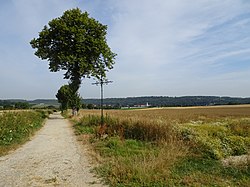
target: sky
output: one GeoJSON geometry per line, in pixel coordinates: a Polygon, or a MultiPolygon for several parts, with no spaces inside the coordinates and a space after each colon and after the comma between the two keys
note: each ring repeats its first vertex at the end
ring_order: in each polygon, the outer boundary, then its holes
{"type": "MultiPolygon", "coordinates": [[[[78,7],[83,11],[87,11],[89,15],[108,27],[107,34],[107,42],[113,52],[117,54],[114,67],[107,75],[108,79],[114,82],[104,87],[104,97],[163,96],[217,96],[250,97],[250,0],[132,0],[0,0],[0,99],[54,99],[58,90],[62,85],[67,84],[68,80],[63,79],[63,72],[50,72],[48,68],[48,61],[40,59],[34,55],[35,50],[28,44],[33,38],[37,38],[38,34],[49,21],[62,15],[64,11],[78,7]]],[[[100,94],[100,87],[91,84],[96,81],[92,78],[83,80],[79,93],[84,98],[98,98],[100,94]]]]}

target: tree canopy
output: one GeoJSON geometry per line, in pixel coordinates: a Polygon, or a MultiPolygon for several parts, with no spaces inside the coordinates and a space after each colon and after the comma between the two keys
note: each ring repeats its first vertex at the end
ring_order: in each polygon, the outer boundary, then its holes
{"type": "Polygon", "coordinates": [[[88,78],[92,76],[98,79],[105,78],[106,76],[106,71],[113,68],[115,58],[116,54],[112,52],[106,41],[107,26],[103,25],[93,18],[90,18],[88,12],[82,12],[77,8],[75,9],[67,10],[61,17],[51,20],[43,29],[39,34],[39,37],[32,39],[30,43],[32,48],[36,49],[35,55],[44,60],[49,60],[49,67],[50,71],[55,72],[62,70],[65,70],[64,78],[70,80],[70,84],[73,90],[76,92],[80,86],[82,78],[88,78]]]}
{"type": "Polygon", "coordinates": [[[61,109],[63,110],[67,110],[69,107],[74,108],[80,108],[81,106],[81,99],[78,93],[73,91],[72,90],[69,85],[63,85],[58,91],[56,95],[57,98],[59,103],[61,103],[61,109]]]}

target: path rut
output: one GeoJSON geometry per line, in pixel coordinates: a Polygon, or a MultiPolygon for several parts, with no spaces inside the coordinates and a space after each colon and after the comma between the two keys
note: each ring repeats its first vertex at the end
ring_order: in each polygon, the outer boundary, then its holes
{"type": "Polygon", "coordinates": [[[50,115],[50,117],[46,122],[43,128],[36,134],[33,139],[14,152],[0,158],[0,186],[8,187],[9,186],[75,186],[83,187],[91,186],[96,187],[103,186],[98,179],[94,177],[93,173],[90,172],[91,166],[87,158],[86,153],[87,148],[83,149],[83,147],[79,145],[69,123],[58,113],[50,115]]]}

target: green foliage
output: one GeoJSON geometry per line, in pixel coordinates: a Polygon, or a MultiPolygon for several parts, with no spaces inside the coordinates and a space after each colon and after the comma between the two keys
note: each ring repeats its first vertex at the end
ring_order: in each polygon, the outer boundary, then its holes
{"type": "Polygon", "coordinates": [[[73,90],[72,90],[70,85],[63,85],[58,91],[58,93],[56,95],[57,98],[59,103],[61,103],[61,110],[63,111],[68,109],[68,107],[75,108],[73,107],[80,108],[81,106],[81,99],[78,93],[73,90]]]}
{"type": "Polygon", "coordinates": [[[76,123],[74,126],[75,130],[75,132],[77,135],[84,134],[94,134],[95,130],[95,127],[94,129],[92,125],[92,127],[90,126],[82,125],[82,123],[78,123],[80,122],[76,123]]]}
{"type": "Polygon", "coordinates": [[[69,101],[69,105],[73,110],[73,108],[80,109],[81,107],[81,98],[78,92],[76,92],[72,93],[72,94],[69,101]]]}
{"type": "Polygon", "coordinates": [[[25,140],[38,129],[40,128],[44,119],[47,115],[45,112],[41,111],[36,112],[32,111],[23,112],[7,112],[0,115],[0,155],[1,153],[2,155],[1,148],[5,148],[14,144],[18,144],[24,141],[25,140]]]}
{"type": "MultiPolygon", "coordinates": [[[[234,103],[237,104],[250,104],[250,98],[239,98],[227,97],[205,96],[187,96],[179,97],[157,96],[147,96],[145,97],[138,97],[116,98],[105,98],[104,100],[104,104],[113,106],[118,105],[125,107],[129,106],[132,107],[135,105],[139,105],[148,103],[152,106],[156,106],[160,107],[167,106],[165,107],[174,106],[199,106],[220,105],[226,105],[234,103]]],[[[85,104],[92,104],[99,105],[100,101],[97,99],[84,99],[85,104]]]]}
{"type": "Polygon", "coordinates": [[[48,109],[39,109],[35,110],[35,111],[40,114],[43,119],[48,118],[50,114],[51,114],[55,111],[48,109]]]}
{"type": "Polygon", "coordinates": [[[94,105],[92,104],[88,104],[87,107],[89,109],[94,109],[94,105]]]}
{"type": "Polygon", "coordinates": [[[101,141],[96,144],[96,148],[102,155],[106,157],[113,156],[122,156],[124,157],[130,155],[130,156],[135,155],[142,155],[149,151],[152,147],[150,143],[146,143],[141,141],[133,140],[130,139],[122,140],[118,137],[111,137],[107,139],[101,141]]]}
{"type": "Polygon", "coordinates": [[[15,109],[28,109],[32,106],[27,102],[29,101],[21,100],[0,100],[0,109],[10,110],[15,109]]]}
{"type": "Polygon", "coordinates": [[[187,157],[176,163],[174,168],[172,170],[171,175],[170,186],[245,186],[249,186],[250,180],[249,175],[250,177],[250,168],[248,167],[241,168],[233,167],[226,167],[222,166],[221,162],[211,159],[206,159],[198,157],[187,157]]]}
{"type": "Polygon", "coordinates": [[[57,98],[59,103],[61,103],[61,107],[62,111],[65,110],[67,110],[68,109],[70,97],[72,93],[71,94],[72,90],[71,92],[69,85],[64,85],[62,86],[61,86],[56,95],[57,98]]]}
{"type": "Polygon", "coordinates": [[[196,147],[193,148],[198,152],[201,152],[204,156],[208,158],[219,159],[224,158],[229,156],[233,156],[245,154],[249,151],[250,147],[250,142],[249,129],[250,125],[249,120],[245,119],[232,120],[228,119],[223,122],[217,123],[212,122],[207,124],[197,124],[199,125],[188,124],[181,128],[181,134],[184,140],[186,140],[196,143],[196,147]]]}
{"type": "Polygon", "coordinates": [[[15,108],[18,109],[29,109],[30,107],[29,103],[25,102],[19,102],[15,103],[15,108]]]}
{"type": "Polygon", "coordinates": [[[30,43],[32,48],[36,49],[35,55],[42,59],[47,59],[49,62],[49,67],[50,71],[55,72],[62,70],[67,70],[63,77],[66,79],[70,79],[70,83],[74,88],[74,92],[77,91],[81,83],[81,78],[92,76],[96,77],[98,80],[100,77],[105,77],[105,72],[113,67],[115,55],[109,47],[106,41],[107,26],[100,23],[93,18],[90,18],[87,12],[82,13],[80,9],[79,8],[68,10],[60,17],[52,20],[47,24],[39,34],[38,38],[34,38],[30,43]]]}
{"type": "Polygon", "coordinates": [[[248,152],[248,148],[246,143],[244,142],[248,141],[243,137],[239,136],[228,136],[223,139],[223,143],[228,146],[230,150],[228,152],[230,153],[228,154],[233,156],[246,154],[248,152]]]}

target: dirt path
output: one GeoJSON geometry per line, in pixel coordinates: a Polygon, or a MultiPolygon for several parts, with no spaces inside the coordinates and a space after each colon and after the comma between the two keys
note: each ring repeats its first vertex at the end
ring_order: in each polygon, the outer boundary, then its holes
{"type": "Polygon", "coordinates": [[[71,186],[77,187],[91,186],[95,187],[102,186],[98,180],[90,173],[91,167],[86,157],[86,154],[82,148],[78,143],[74,135],[69,123],[58,114],[53,114],[47,121],[43,128],[37,133],[33,139],[17,150],[6,156],[0,157],[0,187],[17,186],[71,186]]]}

